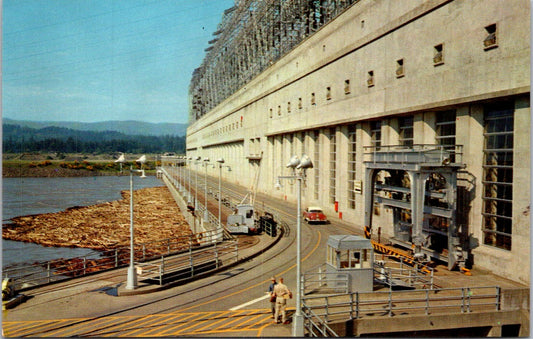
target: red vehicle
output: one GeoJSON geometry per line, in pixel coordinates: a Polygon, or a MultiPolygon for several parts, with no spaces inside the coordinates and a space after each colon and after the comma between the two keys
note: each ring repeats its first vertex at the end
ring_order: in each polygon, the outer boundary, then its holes
{"type": "Polygon", "coordinates": [[[314,207],[307,207],[303,213],[304,220],[309,224],[314,223],[327,223],[328,221],[326,215],[325,215],[320,207],[312,206],[314,207]]]}

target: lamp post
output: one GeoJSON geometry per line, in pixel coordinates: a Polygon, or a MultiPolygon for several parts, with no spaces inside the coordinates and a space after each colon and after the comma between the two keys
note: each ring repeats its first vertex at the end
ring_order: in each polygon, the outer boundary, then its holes
{"type": "Polygon", "coordinates": [[[209,161],[210,161],[208,157],[207,157],[205,158],[204,159],[205,172],[204,181],[204,201],[205,205],[204,218],[204,222],[208,220],[209,216],[208,206],[207,191],[207,169],[209,165],[209,161]]]}
{"type": "Polygon", "coordinates": [[[195,158],[196,169],[195,174],[195,197],[194,206],[195,212],[198,208],[197,198],[198,190],[197,188],[198,184],[198,166],[202,157],[198,156],[195,158]]]}
{"type": "Polygon", "coordinates": [[[184,189],[184,182],[183,178],[184,174],[184,168],[183,164],[184,162],[184,158],[185,157],[181,156],[179,158],[179,166],[178,171],[180,187],[180,192],[183,193],[184,189]]]}
{"type": "Polygon", "coordinates": [[[134,289],[138,287],[137,281],[137,277],[134,265],[134,231],[133,198],[133,172],[141,172],[141,178],[146,178],[144,170],[134,170],[130,164],[130,261],[127,273],[127,282],[125,288],[128,289],[134,289]]]}
{"type": "Polygon", "coordinates": [[[217,161],[219,164],[219,174],[218,191],[219,189],[218,198],[218,214],[219,228],[222,228],[221,215],[221,179],[222,167],[228,167],[228,171],[231,171],[231,167],[226,165],[227,166],[222,165],[226,162],[225,161],[223,158],[219,158],[217,161]]]}
{"type": "Polygon", "coordinates": [[[176,165],[177,176],[177,180],[179,184],[178,185],[178,189],[180,193],[182,192],[181,177],[181,161],[182,157],[178,155],[176,165]]]}
{"type": "Polygon", "coordinates": [[[189,165],[187,169],[188,173],[188,205],[191,205],[192,201],[191,203],[192,196],[191,191],[191,168],[190,168],[192,165],[192,157],[189,157],[188,160],[189,165]]]}
{"type": "Polygon", "coordinates": [[[293,322],[292,335],[296,337],[303,337],[304,335],[303,317],[301,311],[301,183],[306,177],[305,173],[306,169],[313,168],[312,162],[308,156],[304,154],[301,160],[296,156],[292,156],[287,166],[293,170],[293,175],[289,176],[278,176],[275,187],[278,189],[282,187],[279,179],[296,179],[298,183],[297,210],[297,264],[296,311],[293,317],[293,322]],[[299,169],[299,173],[295,171],[299,169]]]}

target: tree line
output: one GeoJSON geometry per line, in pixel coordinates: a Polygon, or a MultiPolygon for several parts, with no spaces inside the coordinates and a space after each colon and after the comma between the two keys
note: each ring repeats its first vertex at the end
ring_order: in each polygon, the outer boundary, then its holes
{"type": "Polygon", "coordinates": [[[144,135],[128,135],[114,131],[82,131],[59,127],[49,127],[37,129],[8,124],[3,124],[3,153],[42,152],[81,153],[105,153],[114,152],[137,153],[154,153],[169,152],[184,153],[185,149],[185,138],[175,135],[152,136],[144,135]]]}

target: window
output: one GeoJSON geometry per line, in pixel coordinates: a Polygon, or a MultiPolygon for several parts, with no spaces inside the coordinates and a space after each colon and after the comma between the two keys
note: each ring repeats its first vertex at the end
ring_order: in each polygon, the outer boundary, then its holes
{"type": "Polygon", "coordinates": [[[327,100],[331,100],[332,97],[331,92],[331,87],[327,87],[326,90],[326,98],[327,100]]]}
{"type": "Polygon", "coordinates": [[[485,107],[484,159],[483,174],[483,220],[484,244],[504,249],[511,250],[512,242],[512,221],[513,157],[513,137],[514,111],[511,103],[493,105],[485,107]]]}
{"type": "Polygon", "coordinates": [[[370,123],[371,143],[374,148],[376,151],[380,150],[381,142],[381,125],[382,125],[381,121],[371,121],[370,123]]]}
{"type": "Polygon", "coordinates": [[[316,105],[315,93],[311,93],[311,105],[316,105]]]}
{"type": "Polygon", "coordinates": [[[487,50],[497,47],[498,47],[497,42],[497,28],[496,24],[491,24],[485,28],[487,35],[483,42],[484,44],[484,49],[487,50]]]}
{"type": "Polygon", "coordinates": [[[439,45],[434,46],[434,55],[433,60],[434,66],[436,66],[444,64],[443,48],[443,44],[439,44],[439,45]]]}
{"type": "Polygon", "coordinates": [[[278,105],[278,116],[282,115],[281,114],[281,107],[282,106],[278,105]]]}
{"type": "Polygon", "coordinates": [[[436,140],[437,144],[446,146],[444,148],[455,150],[456,136],[456,114],[455,110],[449,110],[451,111],[437,112],[436,121],[436,140]]]}
{"type": "Polygon", "coordinates": [[[298,100],[298,109],[302,109],[303,105],[301,96],[298,100]]]}
{"type": "Polygon", "coordinates": [[[397,65],[396,66],[396,77],[399,78],[403,77],[405,75],[404,72],[404,60],[402,59],[400,59],[396,61],[397,65]]]}
{"type": "Polygon", "coordinates": [[[290,113],[291,113],[291,104],[289,101],[287,104],[287,112],[290,113]]]}
{"type": "Polygon", "coordinates": [[[336,128],[331,128],[327,131],[329,132],[330,150],[330,156],[329,161],[330,165],[329,172],[329,202],[333,204],[336,200],[336,128]]]}
{"type": "Polygon", "coordinates": [[[369,71],[368,73],[367,80],[367,86],[370,87],[374,86],[374,73],[373,71],[369,71]]]}
{"type": "Polygon", "coordinates": [[[273,116],[273,110],[274,109],[270,108],[270,114],[269,115],[271,119],[273,116]]]}
{"type": "Polygon", "coordinates": [[[412,146],[413,144],[413,119],[412,115],[407,117],[402,117],[398,118],[399,122],[399,144],[401,145],[408,146],[412,146]]]}
{"type": "Polygon", "coordinates": [[[349,125],[348,128],[348,166],[347,170],[348,174],[348,183],[347,187],[348,191],[348,207],[351,209],[355,209],[356,205],[355,198],[356,194],[355,192],[356,170],[356,125],[349,125]]]}
{"type": "Polygon", "coordinates": [[[348,79],[347,78],[344,82],[344,93],[347,94],[345,95],[350,94],[351,90],[350,92],[350,80],[348,79]]]}

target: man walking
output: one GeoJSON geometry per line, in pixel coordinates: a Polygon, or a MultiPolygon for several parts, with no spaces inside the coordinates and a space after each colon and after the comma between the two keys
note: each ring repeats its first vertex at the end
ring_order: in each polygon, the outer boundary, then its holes
{"type": "Polygon", "coordinates": [[[274,318],[275,314],[276,298],[275,294],[274,293],[274,288],[277,284],[275,277],[271,277],[271,283],[268,290],[270,297],[271,308],[272,316],[271,318],[274,318]]]}
{"type": "Polygon", "coordinates": [[[282,319],[281,322],[284,324],[289,324],[289,322],[286,318],[286,309],[287,299],[292,298],[292,294],[288,288],[284,283],[283,277],[279,277],[279,282],[274,287],[274,294],[276,297],[276,305],[274,319],[274,323],[279,323],[278,319],[281,312],[282,319]]]}

